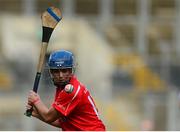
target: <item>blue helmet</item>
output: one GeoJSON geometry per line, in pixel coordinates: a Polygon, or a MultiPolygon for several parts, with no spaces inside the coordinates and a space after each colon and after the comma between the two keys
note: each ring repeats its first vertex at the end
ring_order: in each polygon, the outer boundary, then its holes
{"type": "Polygon", "coordinates": [[[48,66],[49,64],[50,69],[58,69],[73,68],[74,66],[74,56],[71,52],[64,50],[58,50],[60,51],[56,51],[52,53],[51,52],[48,62],[48,66]]]}

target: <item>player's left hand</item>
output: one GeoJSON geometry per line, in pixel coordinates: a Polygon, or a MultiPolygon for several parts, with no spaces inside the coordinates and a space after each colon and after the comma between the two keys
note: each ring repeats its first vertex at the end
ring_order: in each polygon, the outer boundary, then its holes
{"type": "Polygon", "coordinates": [[[38,94],[31,90],[29,93],[28,98],[28,104],[30,105],[34,104],[39,101],[40,101],[40,98],[38,94]]]}
{"type": "Polygon", "coordinates": [[[33,117],[37,117],[38,119],[39,115],[35,107],[31,107],[33,106],[29,104],[26,104],[26,110],[30,110],[29,109],[33,108],[32,115],[33,117]]]}
{"type": "Polygon", "coordinates": [[[31,107],[33,106],[27,103],[26,106],[26,110],[33,108],[31,107]]]}

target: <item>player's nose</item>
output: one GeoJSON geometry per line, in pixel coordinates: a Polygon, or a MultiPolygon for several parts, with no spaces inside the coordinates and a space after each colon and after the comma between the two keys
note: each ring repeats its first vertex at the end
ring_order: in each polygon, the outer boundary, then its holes
{"type": "Polygon", "coordinates": [[[60,70],[59,73],[59,77],[63,77],[63,74],[60,70]]]}

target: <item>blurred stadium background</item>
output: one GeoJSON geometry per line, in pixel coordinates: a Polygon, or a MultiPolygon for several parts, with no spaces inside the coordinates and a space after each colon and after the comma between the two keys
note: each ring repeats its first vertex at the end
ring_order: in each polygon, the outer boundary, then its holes
{"type": "MultiPolygon", "coordinates": [[[[76,73],[79,78],[89,89],[94,97],[102,117],[107,127],[107,130],[170,130],[180,130],[179,121],[180,123],[180,103],[178,95],[180,88],[180,52],[180,0],[59,0],[0,0],[0,130],[28,130],[32,131],[43,130],[59,130],[35,119],[25,117],[23,114],[25,110],[26,97],[33,84],[39,52],[41,39],[41,26],[40,13],[50,6],[55,6],[61,8],[63,15],[63,19],[53,34],[48,48],[47,59],[50,52],[59,49],[67,49],[73,51],[77,60],[77,66],[76,73]]],[[[46,64],[40,86],[39,93],[48,106],[53,99],[54,86],[52,84],[49,77],[47,64],[46,64]]]]}

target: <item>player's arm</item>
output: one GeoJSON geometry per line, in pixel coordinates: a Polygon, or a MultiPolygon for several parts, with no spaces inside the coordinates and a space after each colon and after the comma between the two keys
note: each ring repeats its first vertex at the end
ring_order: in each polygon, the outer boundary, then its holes
{"type": "MultiPolygon", "coordinates": [[[[44,120],[37,111],[36,108],[33,108],[32,116],[37,118],[42,121],[45,122],[44,120]]],[[[58,119],[55,121],[50,123],[46,122],[47,123],[51,125],[56,127],[61,128],[60,124],[58,119]]]]}
{"type": "MultiPolygon", "coordinates": [[[[49,124],[50,125],[60,128],[61,128],[60,123],[59,125],[59,120],[58,119],[55,121],[50,123],[46,122],[45,121],[40,115],[36,109],[37,108],[33,107],[32,116],[44,122],[49,124]]],[[[31,109],[33,104],[27,104],[26,107],[26,109],[31,109]]]]}
{"type": "Polygon", "coordinates": [[[40,116],[40,118],[41,116],[43,120],[48,123],[51,123],[55,121],[60,118],[60,115],[58,111],[52,107],[48,109],[43,103],[44,102],[40,101],[39,102],[34,104],[34,105],[38,112],[40,116]]]}
{"type": "MultiPolygon", "coordinates": [[[[39,115],[38,117],[43,121],[49,124],[52,124],[50,123],[54,122],[62,116],[55,108],[51,107],[52,108],[47,108],[43,102],[41,100],[38,94],[31,90],[28,97],[28,104],[34,104],[32,105],[36,108],[37,112],[36,114],[38,113],[39,115]]],[[[36,116],[38,115],[34,115],[36,116]]]]}

